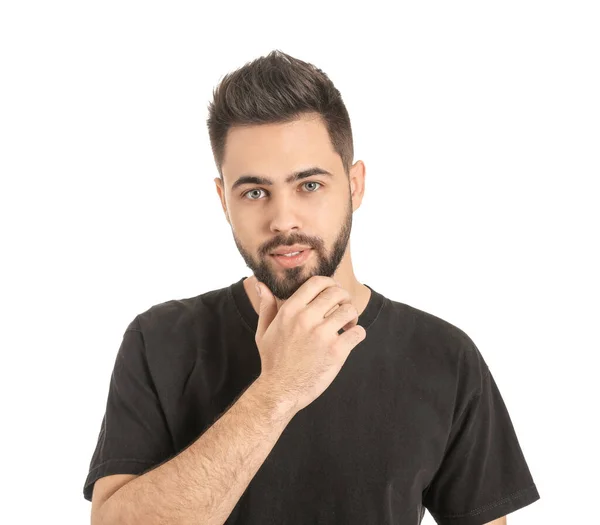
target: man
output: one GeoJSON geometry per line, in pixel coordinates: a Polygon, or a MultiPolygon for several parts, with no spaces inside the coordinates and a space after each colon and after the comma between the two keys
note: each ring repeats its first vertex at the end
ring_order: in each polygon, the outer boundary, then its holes
{"type": "Polygon", "coordinates": [[[236,245],[254,275],[196,297],[159,304],[136,316],[126,329],[111,378],[106,410],[84,488],[84,497],[92,502],[92,524],[166,524],[419,524],[427,508],[438,524],[469,525],[506,523],[504,516],[540,498],[493,376],[476,345],[462,330],[435,316],[386,297],[356,279],[352,267],[349,238],[354,210],[359,209],[364,193],[365,165],[360,161],[354,162],[350,120],[338,90],[320,69],[280,52],[272,52],[227,75],[213,94],[208,120],[209,136],[220,177],[215,179],[216,189],[236,245]]]}

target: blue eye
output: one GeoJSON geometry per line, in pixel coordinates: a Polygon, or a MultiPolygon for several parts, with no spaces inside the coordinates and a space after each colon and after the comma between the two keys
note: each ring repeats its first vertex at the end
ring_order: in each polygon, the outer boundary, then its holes
{"type": "MultiPolygon", "coordinates": [[[[254,188],[256,189],[249,190],[242,195],[243,198],[246,198],[247,195],[253,192],[260,191],[266,191],[261,188],[254,188]]],[[[307,184],[316,184],[320,186],[322,186],[323,185],[319,182],[315,181],[309,181],[302,184],[302,186],[303,186],[307,184]]],[[[247,200],[260,200],[257,198],[251,198],[247,200]]],[[[307,193],[316,193],[316,189],[315,191],[308,191],[307,193]]]]}

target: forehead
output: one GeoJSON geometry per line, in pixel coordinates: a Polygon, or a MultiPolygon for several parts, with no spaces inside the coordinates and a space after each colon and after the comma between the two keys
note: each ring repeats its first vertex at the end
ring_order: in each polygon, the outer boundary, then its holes
{"type": "Polygon", "coordinates": [[[240,174],[248,172],[270,175],[278,180],[278,173],[283,175],[308,166],[319,165],[330,171],[339,170],[342,165],[341,160],[334,150],[323,120],[318,114],[308,114],[290,122],[244,126],[237,126],[229,130],[226,142],[224,159],[222,167],[223,175],[229,181],[240,174]]]}

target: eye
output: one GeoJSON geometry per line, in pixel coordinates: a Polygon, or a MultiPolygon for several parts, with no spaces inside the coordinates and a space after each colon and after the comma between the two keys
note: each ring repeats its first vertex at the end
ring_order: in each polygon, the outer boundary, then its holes
{"type": "MultiPolygon", "coordinates": [[[[321,186],[321,183],[314,181],[309,181],[304,184],[316,184],[320,186],[321,186]]],[[[312,191],[308,192],[310,193],[314,192],[312,191]]]]}
{"type": "MultiPolygon", "coordinates": [[[[261,188],[256,188],[249,190],[243,194],[242,195],[243,198],[246,198],[247,195],[253,193],[251,192],[255,192],[266,191],[261,188]]],[[[324,186],[319,182],[315,181],[308,181],[304,183],[300,186],[303,186],[307,184],[315,184],[320,186],[324,186]]],[[[247,200],[260,200],[257,198],[250,198],[247,200]]],[[[315,190],[313,191],[309,191],[306,193],[314,193],[317,191],[315,190]]]]}

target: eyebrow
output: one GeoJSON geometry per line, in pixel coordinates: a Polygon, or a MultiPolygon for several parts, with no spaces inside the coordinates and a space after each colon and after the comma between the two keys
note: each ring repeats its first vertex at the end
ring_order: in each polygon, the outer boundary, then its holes
{"type": "MultiPolygon", "coordinates": [[[[308,169],[294,172],[285,178],[285,183],[290,184],[296,181],[315,175],[327,175],[332,177],[333,174],[319,167],[313,167],[308,169]]],[[[273,185],[274,183],[271,179],[250,174],[246,174],[237,179],[232,186],[231,191],[235,190],[236,188],[245,184],[273,185]]]]}

